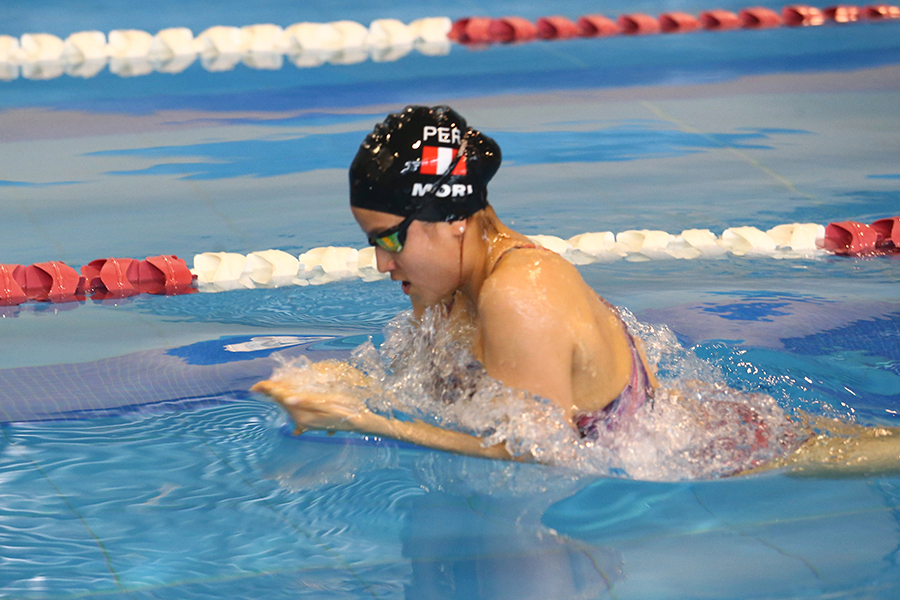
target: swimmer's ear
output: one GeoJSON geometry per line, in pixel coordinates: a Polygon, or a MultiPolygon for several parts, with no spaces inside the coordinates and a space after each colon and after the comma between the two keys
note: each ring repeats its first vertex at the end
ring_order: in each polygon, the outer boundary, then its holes
{"type": "Polygon", "coordinates": [[[467,219],[464,219],[450,223],[451,231],[454,236],[460,237],[464,235],[467,228],[467,219]]]}

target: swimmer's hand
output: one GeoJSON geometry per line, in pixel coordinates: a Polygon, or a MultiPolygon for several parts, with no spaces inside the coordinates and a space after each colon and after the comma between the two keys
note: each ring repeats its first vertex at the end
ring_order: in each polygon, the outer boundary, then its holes
{"type": "Polygon", "coordinates": [[[287,411],[296,425],[296,434],[311,429],[317,429],[331,431],[359,431],[358,422],[371,412],[361,401],[348,395],[337,392],[316,392],[306,391],[300,392],[282,382],[270,380],[265,380],[253,385],[251,391],[264,393],[283,406],[287,411]]]}
{"type": "Polygon", "coordinates": [[[359,389],[368,387],[372,382],[361,372],[349,365],[335,361],[323,361],[303,368],[300,380],[276,377],[255,384],[250,391],[264,393],[283,406],[296,424],[298,434],[310,429],[333,431],[347,431],[381,436],[437,449],[486,458],[525,461],[530,457],[511,456],[503,444],[485,447],[480,439],[465,433],[443,429],[418,421],[409,422],[388,418],[371,412],[357,393],[359,389]]]}
{"type": "Polygon", "coordinates": [[[283,406],[289,414],[296,425],[296,434],[312,429],[331,431],[366,431],[366,423],[374,416],[362,400],[352,393],[353,387],[364,387],[368,382],[364,374],[347,364],[336,361],[324,361],[308,366],[313,377],[324,377],[333,382],[339,382],[339,385],[330,385],[324,388],[317,385],[299,386],[294,382],[282,379],[270,379],[259,382],[252,387],[251,391],[264,393],[283,406]]]}

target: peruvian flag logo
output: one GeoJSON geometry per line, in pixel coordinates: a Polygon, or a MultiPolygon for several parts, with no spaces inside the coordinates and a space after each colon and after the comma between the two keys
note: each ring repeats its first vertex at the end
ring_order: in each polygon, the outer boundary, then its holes
{"type": "MultiPolygon", "coordinates": [[[[420,173],[427,175],[443,175],[457,155],[458,150],[456,148],[429,146],[423,146],[420,173]]],[[[453,175],[466,175],[466,157],[463,155],[451,173],[453,175]]]]}

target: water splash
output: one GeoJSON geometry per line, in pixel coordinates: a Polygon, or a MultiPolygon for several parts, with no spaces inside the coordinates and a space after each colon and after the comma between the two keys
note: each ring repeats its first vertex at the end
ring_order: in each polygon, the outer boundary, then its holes
{"type": "Polygon", "coordinates": [[[399,314],[386,328],[384,344],[378,349],[369,341],[356,348],[350,363],[366,376],[352,381],[337,375],[345,370],[313,369],[309,363],[285,365],[275,376],[314,392],[342,392],[364,401],[371,410],[402,420],[414,419],[479,436],[487,447],[502,442],[512,455],[529,456],[542,463],[591,474],[649,480],[678,480],[722,477],[761,465],[796,449],[807,433],[799,418],[787,414],[771,396],[730,389],[719,370],[682,346],[668,327],[642,323],[626,310],[620,311],[632,334],[643,339],[650,362],[656,366],[661,386],[654,401],[639,408],[634,419],[619,424],[612,432],[602,428],[596,440],[581,439],[556,404],[522,390],[510,388],[490,377],[464,340],[474,339],[471,326],[448,321],[439,311],[428,311],[418,323],[409,311],[399,314]]]}

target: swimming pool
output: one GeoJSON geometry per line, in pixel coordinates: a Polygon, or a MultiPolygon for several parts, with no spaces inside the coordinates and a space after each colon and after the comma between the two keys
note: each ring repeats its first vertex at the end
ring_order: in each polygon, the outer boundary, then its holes
{"type": "MultiPolygon", "coordinates": [[[[391,282],[350,280],[323,285],[0,307],[0,410],[4,412],[0,450],[0,598],[146,598],[479,598],[894,598],[900,585],[897,477],[836,480],[800,479],[777,474],[745,479],[666,483],[590,477],[539,466],[493,463],[351,436],[292,435],[283,414],[246,390],[272,367],[273,353],[346,353],[405,306],[391,282]],[[226,352],[261,336],[279,336],[282,348],[226,352]]],[[[61,260],[76,266],[104,257],[253,251],[276,247],[295,254],[326,245],[361,247],[364,240],[347,214],[345,168],[360,139],[384,113],[408,103],[451,103],[472,123],[495,136],[506,155],[490,193],[499,214],[525,233],[568,237],[588,231],[709,229],[880,218],[898,214],[900,57],[896,23],[543,42],[477,48],[453,46],[445,56],[411,52],[395,61],[209,72],[198,61],[181,73],[120,77],[106,69],[91,78],[1,81],[0,264],[61,260]]],[[[646,321],[664,323],[739,389],[767,391],[786,405],[851,417],[862,423],[896,425],[900,385],[900,273],[895,259],[790,258],[752,255],[690,260],[621,260],[580,266],[591,287],[646,321]]],[[[519,14],[533,19],[545,13],[538,3],[394,6],[386,2],[293,9],[287,4],[198,3],[185,13],[179,3],[162,1],[151,15],[112,5],[91,12],[63,3],[10,3],[6,34],[46,31],[60,36],[91,29],[189,27],[196,33],[210,26],[355,19],[519,14]]],[[[607,15],[674,9],[673,4],[614,2],[602,8],[607,15]]],[[[574,18],[595,8],[572,0],[553,9],[574,18]]],[[[694,13],[715,7],[681,2],[677,8],[694,13]]]]}

